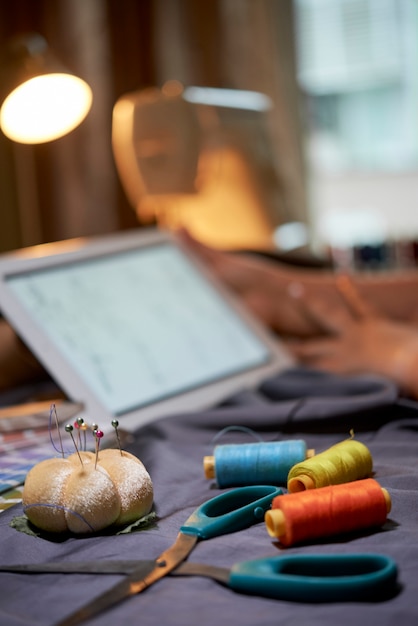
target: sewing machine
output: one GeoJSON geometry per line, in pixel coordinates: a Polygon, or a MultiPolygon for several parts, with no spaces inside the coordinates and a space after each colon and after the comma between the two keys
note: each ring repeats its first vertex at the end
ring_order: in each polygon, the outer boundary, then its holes
{"type": "Polygon", "coordinates": [[[178,82],[169,82],[161,89],[151,88],[124,95],[114,104],[112,142],[117,170],[129,201],[142,223],[156,222],[170,228],[184,226],[197,238],[214,247],[275,250],[274,232],[282,223],[292,221],[292,216],[287,214],[283,197],[283,186],[275,164],[276,159],[270,139],[269,119],[272,103],[268,97],[260,93],[232,90],[189,87],[184,89],[178,82]]]}

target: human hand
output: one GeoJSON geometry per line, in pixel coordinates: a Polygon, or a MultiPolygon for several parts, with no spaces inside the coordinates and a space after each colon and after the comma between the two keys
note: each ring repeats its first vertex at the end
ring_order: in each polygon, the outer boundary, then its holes
{"type": "Polygon", "coordinates": [[[185,230],[180,230],[175,234],[181,243],[206,265],[218,279],[236,294],[259,320],[274,331],[282,335],[304,337],[318,333],[317,325],[300,308],[293,295],[302,289],[301,281],[301,273],[296,269],[287,267],[279,262],[275,262],[263,257],[244,253],[224,251],[208,247],[195,239],[185,230]]]}
{"type": "Polygon", "coordinates": [[[315,320],[322,329],[324,336],[312,339],[290,343],[289,347],[298,361],[302,364],[337,373],[373,373],[385,376],[397,383],[401,390],[414,397],[418,397],[418,332],[417,327],[406,323],[392,321],[381,316],[351,288],[349,302],[338,304],[330,304],[314,297],[300,297],[300,303],[306,314],[315,320]]]}

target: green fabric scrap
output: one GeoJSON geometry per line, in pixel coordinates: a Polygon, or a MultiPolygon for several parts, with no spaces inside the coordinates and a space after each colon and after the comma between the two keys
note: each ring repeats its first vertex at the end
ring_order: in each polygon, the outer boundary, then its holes
{"type": "MultiPolygon", "coordinates": [[[[38,528],[30,522],[26,515],[14,516],[10,522],[10,526],[20,532],[54,542],[62,542],[69,538],[79,536],[72,533],[51,533],[38,528]]],[[[118,535],[141,531],[150,529],[156,526],[157,517],[155,512],[153,511],[147,515],[124,527],[109,527],[98,533],[92,533],[92,536],[109,535],[118,535]]],[[[87,535],[78,535],[84,537],[87,535]]]]}

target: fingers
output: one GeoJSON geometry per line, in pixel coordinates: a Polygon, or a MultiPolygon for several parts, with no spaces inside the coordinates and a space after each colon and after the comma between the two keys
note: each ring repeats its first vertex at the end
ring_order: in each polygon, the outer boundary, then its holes
{"type": "Polygon", "coordinates": [[[320,369],[338,373],[344,372],[347,366],[338,351],[335,350],[335,344],[333,340],[323,339],[325,340],[311,340],[303,342],[289,343],[288,348],[293,355],[301,364],[320,369]]]}
{"type": "Polygon", "coordinates": [[[414,308],[414,309],[407,319],[407,320],[410,324],[414,326],[418,326],[418,309],[414,308]]]}
{"type": "Polygon", "coordinates": [[[235,291],[240,293],[252,290],[256,288],[260,291],[266,290],[266,282],[271,281],[269,268],[263,259],[254,258],[248,255],[234,252],[211,248],[193,238],[185,229],[176,232],[177,238],[199,258],[209,266],[218,276],[223,281],[235,291]]]}
{"type": "Polygon", "coordinates": [[[193,237],[187,230],[183,228],[176,231],[175,234],[176,238],[188,249],[195,253],[199,257],[208,262],[211,263],[220,255],[222,255],[222,252],[218,250],[205,245],[193,237]]]}
{"type": "Polygon", "coordinates": [[[289,287],[289,295],[299,302],[299,306],[308,321],[314,324],[323,332],[334,335],[339,335],[345,332],[353,323],[372,318],[377,318],[376,313],[372,306],[360,295],[350,278],[346,275],[341,275],[336,277],[335,284],[338,292],[343,299],[343,304],[339,304],[333,300],[329,299],[321,298],[315,295],[307,297],[304,292],[303,285],[298,289],[289,287]]]}
{"type": "Polygon", "coordinates": [[[318,359],[327,356],[333,352],[332,343],[327,339],[320,339],[316,340],[289,342],[289,348],[295,356],[304,360],[318,359]]]}
{"type": "Polygon", "coordinates": [[[307,298],[303,294],[296,297],[294,293],[290,292],[290,294],[299,305],[299,308],[310,323],[315,325],[321,332],[329,334],[341,334],[348,325],[352,324],[353,321],[351,316],[345,308],[336,306],[322,299],[311,297],[307,298]]]}
{"type": "Polygon", "coordinates": [[[186,230],[176,231],[176,236],[184,246],[188,249],[209,268],[223,282],[233,290],[239,293],[244,293],[251,289],[254,281],[254,271],[247,271],[246,264],[246,260],[240,255],[208,247],[195,239],[186,230]]]}
{"type": "Polygon", "coordinates": [[[356,287],[348,275],[341,275],[336,278],[335,283],[338,290],[348,308],[356,318],[361,319],[375,316],[376,312],[373,308],[359,293],[356,287]]]}

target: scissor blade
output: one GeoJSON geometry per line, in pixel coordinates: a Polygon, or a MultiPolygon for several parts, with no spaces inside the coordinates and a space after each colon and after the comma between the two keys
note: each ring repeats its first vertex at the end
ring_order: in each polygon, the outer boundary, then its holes
{"type": "Polygon", "coordinates": [[[137,593],[137,583],[145,578],[149,572],[153,570],[155,566],[155,561],[144,561],[130,574],[110,589],[99,596],[93,598],[85,605],[61,621],[56,623],[55,626],[75,626],[99,614],[117,604],[121,601],[137,593]]]}
{"type": "Polygon", "coordinates": [[[185,560],[195,545],[198,539],[198,535],[190,535],[180,532],[174,544],[157,558],[154,568],[142,581],[138,582],[136,594],[138,593],[158,580],[164,577],[185,560]]]}
{"type": "Polygon", "coordinates": [[[110,561],[56,562],[34,564],[0,565],[0,572],[23,573],[32,574],[41,573],[84,574],[129,574],[143,566],[145,572],[151,571],[155,565],[155,560],[142,561],[126,560],[112,560],[110,561]]]}
{"type": "Polygon", "coordinates": [[[230,569],[226,568],[199,563],[187,562],[183,562],[170,574],[177,576],[202,576],[211,578],[225,585],[228,585],[230,574],[230,569]]]}
{"type": "Polygon", "coordinates": [[[142,563],[139,567],[122,581],[100,596],[93,599],[85,606],[67,618],[55,625],[57,626],[75,626],[92,617],[115,605],[121,601],[131,596],[139,593],[157,581],[165,576],[174,569],[186,558],[193,548],[199,538],[195,535],[188,535],[180,532],[174,544],[167,550],[160,555],[150,568],[145,568],[142,563]]]}

